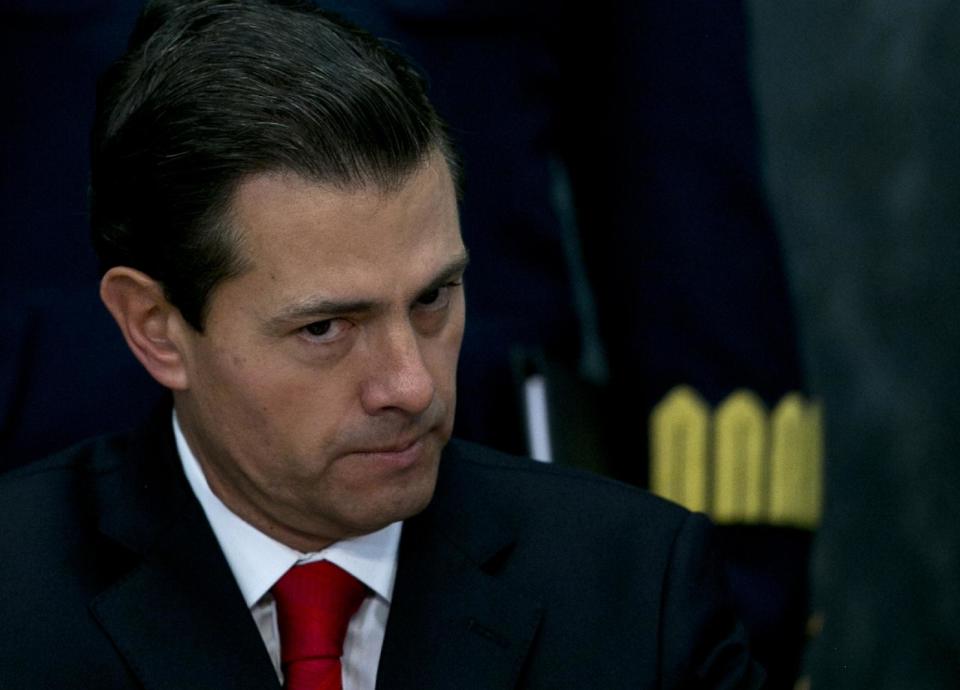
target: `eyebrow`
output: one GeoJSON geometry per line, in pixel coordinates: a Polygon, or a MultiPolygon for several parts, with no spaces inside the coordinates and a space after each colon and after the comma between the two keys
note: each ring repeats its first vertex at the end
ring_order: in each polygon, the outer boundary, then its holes
{"type": "MultiPolygon", "coordinates": [[[[380,304],[374,300],[341,300],[312,297],[294,303],[284,308],[277,314],[269,319],[265,325],[268,331],[276,330],[289,323],[312,319],[326,319],[344,315],[374,311],[380,304]]],[[[422,295],[441,288],[465,271],[469,263],[469,257],[465,249],[464,252],[446,264],[417,294],[422,295]]]]}

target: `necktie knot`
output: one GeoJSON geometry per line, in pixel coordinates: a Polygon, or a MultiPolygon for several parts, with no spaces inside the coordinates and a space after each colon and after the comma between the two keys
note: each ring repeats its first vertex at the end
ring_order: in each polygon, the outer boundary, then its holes
{"type": "Polygon", "coordinates": [[[340,687],[340,658],[349,621],[364,599],[367,591],[363,584],[337,566],[326,560],[293,567],[275,584],[272,591],[276,603],[282,662],[287,688],[340,687]],[[329,685],[318,682],[324,677],[329,685]],[[309,685],[299,683],[302,677],[309,685]]]}

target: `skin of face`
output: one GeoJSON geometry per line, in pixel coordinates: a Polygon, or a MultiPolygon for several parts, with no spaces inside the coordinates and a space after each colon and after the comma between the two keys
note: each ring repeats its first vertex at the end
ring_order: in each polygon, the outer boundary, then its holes
{"type": "Polygon", "coordinates": [[[465,308],[462,281],[467,259],[460,233],[455,192],[447,164],[435,154],[392,192],[369,186],[345,190],[317,184],[288,172],[254,175],[239,184],[229,213],[240,238],[238,246],[250,268],[213,291],[203,333],[191,331],[182,350],[187,384],[174,392],[176,412],[185,436],[215,494],[239,516],[281,542],[302,551],[316,550],[339,540],[368,533],[421,511],[433,495],[441,452],[450,435],[454,419],[456,366],[464,327],[465,308]]]}

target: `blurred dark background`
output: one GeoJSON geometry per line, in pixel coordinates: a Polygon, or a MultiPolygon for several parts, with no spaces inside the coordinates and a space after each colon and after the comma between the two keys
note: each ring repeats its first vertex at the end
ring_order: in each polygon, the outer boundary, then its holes
{"type": "MultiPolygon", "coordinates": [[[[386,3],[344,2],[339,9],[398,42],[427,70],[438,106],[449,119],[469,165],[464,226],[476,262],[471,271],[471,324],[461,388],[476,398],[458,421],[460,433],[522,451],[522,410],[511,402],[519,371],[554,372],[554,397],[588,402],[603,429],[586,443],[619,459],[601,470],[647,486],[646,425],[649,412],[675,385],[692,385],[711,410],[736,390],[749,390],[770,409],[795,390],[821,400],[826,420],[825,510],[810,557],[811,532],[757,523],[724,526],[734,584],[779,688],[791,685],[801,653],[813,688],[960,688],[960,535],[957,374],[960,298],[957,174],[960,162],[960,7],[944,1],[598,3],[587,11],[571,4],[390,0],[386,3]],[[582,242],[571,247],[569,232],[579,227],[582,242]],[[469,175],[480,160],[488,174],[469,175]],[[540,90],[521,89],[532,78],[540,90]]],[[[121,51],[139,4],[120,0],[1,0],[2,146],[0,153],[0,462],[11,467],[92,434],[130,427],[150,408],[159,393],[129,354],[96,297],[97,275],[86,235],[86,148],[96,75],[121,51]]]]}
{"type": "Polygon", "coordinates": [[[809,383],[826,402],[826,507],[813,558],[814,607],[823,613],[823,631],[808,652],[814,688],[946,689],[960,687],[960,423],[958,362],[960,351],[960,23],[960,3],[940,0],[861,1],[797,0],[784,2],[751,2],[754,74],[765,148],[765,179],[782,241],[799,324],[809,383]]]}

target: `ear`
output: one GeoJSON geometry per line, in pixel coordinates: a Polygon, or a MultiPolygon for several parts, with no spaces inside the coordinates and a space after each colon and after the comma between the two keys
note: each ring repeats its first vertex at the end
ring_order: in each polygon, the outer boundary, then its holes
{"type": "Polygon", "coordinates": [[[184,329],[188,328],[180,315],[179,310],[167,301],[162,286],[147,275],[130,267],[118,266],[108,270],[101,280],[100,295],[103,302],[116,321],[130,349],[154,379],[167,388],[174,390],[187,389],[188,379],[183,349],[186,345],[184,329]]]}

